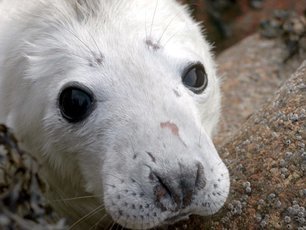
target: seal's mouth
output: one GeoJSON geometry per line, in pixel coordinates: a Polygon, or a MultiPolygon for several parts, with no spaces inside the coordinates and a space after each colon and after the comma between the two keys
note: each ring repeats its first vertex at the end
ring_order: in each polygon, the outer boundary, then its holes
{"type": "Polygon", "coordinates": [[[165,219],[165,222],[163,222],[167,225],[171,225],[179,221],[186,220],[188,220],[190,215],[193,213],[181,213],[179,214],[169,218],[165,219]]]}

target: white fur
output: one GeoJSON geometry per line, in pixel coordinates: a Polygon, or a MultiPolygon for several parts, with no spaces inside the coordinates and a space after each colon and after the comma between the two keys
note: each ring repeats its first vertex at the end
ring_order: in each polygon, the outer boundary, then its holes
{"type": "Polygon", "coordinates": [[[105,227],[107,218],[102,218],[105,212],[117,222],[129,228],[150,228],[164,224],[165,220],[182,212],[203,215],[209,215],[216,212],[223,206],[229,191],[229,177],[227,169],[219,157],[210,138],[214,130],[219,117],[219,85],[208,44],[202,37],[199,26],[191,19],[186,9],[172,0],[147,1],[143,0],[53,0],[1,0],[0,5],[0,122],[5,123],[13,128],[24,148],[38,158],[42,164],[42,173],[49,185],[48,197],[55,208],[73,223],[99,206],[106,207],[102,211],[81,221],[77,226],[91,226],[98,224],[105,227]],[[153,186],[148,178],[150,167],[176,178],[177,164],[190,169],[195,168],[195,162],[202,162],[207,185],[195,195],[192,204],[183,210],[163,212],[154,205],[153,186]],[[60,90],[67,82],[79,82],[93,91],[97,101],[97,106],[93,113],[83,122],[76,124],[67,123],[60,114],[57,101],[60,90]],[[202,95],[195,95],[182,84],[181,76],[184,69],[190,62],[201,62],[205,67],[209,79],[208,87],[202,95]],[[159,125],[164,122],[171,122],[179,127],[179,138],[159,125]],[[81,196],[94,196],[90,199],[80,199],[63,202],[57,200],[81,196]],[[153,153],[157,163],[153,164],[146,152],[153,153]],[[160,47],[156,49],[146,44],[148,40],[160,47]],[[102,65],[96,61],[102,53],[103,59],[102,65]],[[218,191],[221,195],[213,196],[218,191]]]}

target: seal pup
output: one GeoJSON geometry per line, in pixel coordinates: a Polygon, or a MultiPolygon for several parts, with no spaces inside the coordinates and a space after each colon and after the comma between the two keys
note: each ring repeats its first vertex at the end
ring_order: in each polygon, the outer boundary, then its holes
{"type": "Polygon", "coordinates": [[[220,112],[220,99],[219,84],[208,42],[203,38],[200,26],[192,20],[187,9],[173,0],[156,0],[152,1],[138,0],[1,0],[0,8],[0,121],[13,128],[24,149],[35,156],[41,164],[41,173],[48,185],[47,197],[58,212],[69,219],[72,228],[86,229],[96,227],[107,228],[110,219],[126,228],[147,229],[174,223],[193,214],[204,216],[214,214],[223,206],[229,191],[229,175],[211,140],[220,112]]]}

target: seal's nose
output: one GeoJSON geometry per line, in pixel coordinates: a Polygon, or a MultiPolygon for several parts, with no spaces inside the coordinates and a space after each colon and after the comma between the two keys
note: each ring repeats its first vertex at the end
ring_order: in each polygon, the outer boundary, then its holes
{"type": "Polygon", "coordinates": [[[172,170],[169,172],[151,172],[150,178],[155,181],[154,191],[155,201],[156,205],[163,211],[169,210],[174,211],[188,207],[191,204],[193,196],[195,195],[197,191],[205,187],[206,182],[204,172],[204,168],[201,163],[197,162],[193,167],[187,167],[183,165],[179,164],[179,167],[177,171],[172,170]]]}

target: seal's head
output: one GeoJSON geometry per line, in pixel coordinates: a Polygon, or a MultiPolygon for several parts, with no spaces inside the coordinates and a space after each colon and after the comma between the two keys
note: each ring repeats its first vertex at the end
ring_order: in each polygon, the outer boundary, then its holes
{"type": "Polygon", "coordinates": [[[76,201],[54,202],[54,206],[76,221],[89,212],[89,214],[76,224],[87,222],[92,225],[103,223],[104,210],[116,222],[128,228],[150,228],[175,222],[192,214],[207,215],[215,213],[223,206],[229,191],[229,175],[211,140],[211,136],[219,117],[219,85],[208,44],[202,37],[199,26],[191,20],[186,10],[172,0],[156,1],[89,1],[58,0],[53,3],[35,5],[31,9],[31,13],[18,22],[18,30],[6,36],[10,41],[8,46],[1,92],[7,98],[1,102],[7,109],[6,115],[28,151],[34,153],[42,162],[45,176],[50,186],[49,197],[64,199],[89,194],[92,200],[80,199],[76,201]]]}

